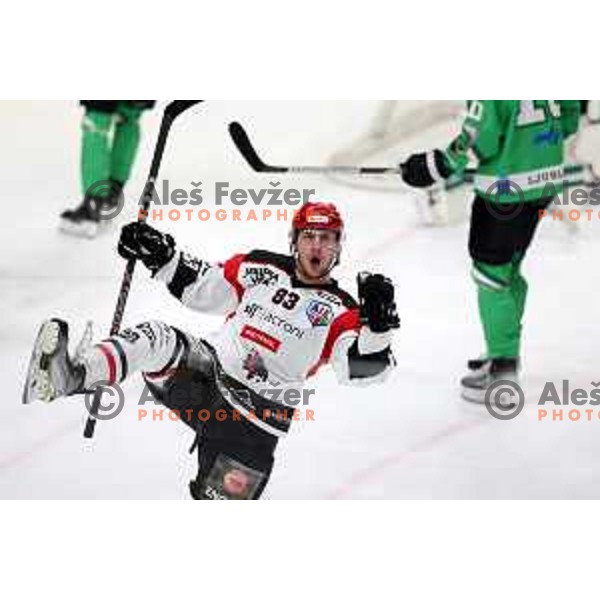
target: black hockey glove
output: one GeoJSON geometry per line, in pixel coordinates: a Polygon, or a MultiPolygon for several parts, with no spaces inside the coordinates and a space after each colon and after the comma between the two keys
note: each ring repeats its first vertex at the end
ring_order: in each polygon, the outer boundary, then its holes
{"type": "Polygon", "coordinates": [[[146,267],[154,274],[155,274],[171,260],[175,253],[175,241],[172,236],[161,232],[144,223],[134,222],[123,227],[118,245],[118,252],[120,256],[128,260],[133,259],[141,260],[146,267]]]}
{"type": "Polygon", "coordinates": [[[400,165],[403,180],[407,185],[417,188],[427,188],[444,179],[447,179],[452,173],[446,162],[442,152],[436,149],[432,151],[415,154],[409,157],[407,161],[400,165]]]}
{"type": "Polygon", "coordinates": [[[360,303],[360,312],[361,322],[366,325],[375,333],[384,333],[392,329],[400,328],[400,320],[397,313],[394,298],[395,291],[392,281],[388,278],[379,274],[372,274],[364,272],[358,275],[358,292],[360,303]]]}

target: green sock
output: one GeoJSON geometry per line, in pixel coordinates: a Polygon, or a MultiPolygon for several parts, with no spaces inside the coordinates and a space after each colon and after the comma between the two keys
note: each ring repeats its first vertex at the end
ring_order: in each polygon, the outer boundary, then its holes
{"type": "Polygon", "coordinates": [[[113,116],[107,113],[92,111],[86,111],[82,127],[81,178],[84,196],[90,190],[94,191],[94,184],[110,179],[110,158],[111,136],[113,121],[113,116]]]}
{"type": "Polygon", "coordinates": [[[522,326],[528,292],[528,283],[521,273],[520,269],[522,262],[522,257],[518,257],[513,263],[513,280],[511,288],[518,312],[519,334],[521,338],[522,326]]]}
{"type": "Polygon", "coordinates": [[[143,109],[123,103],[120,103],[117,110],[118,114],[118,119],[112,147],[112,151],[110,159],[110,175],[112,179],[124,185],[128,181],[137,152],[139,146],[140,136],[140,127],[139,122],[143,109]]]}
{"type": "Polygon", "coordinates": [[[517,358],[520,354],[520,338],[521,330],[520,321],[524,304],[524,290],[520,281],[514,289],[514,265],[510,263],[499,266],[476,262],[474,266],[473,275],[478,287],[479,310],[487,348],[487,357],[492,358],[517,358]]]}

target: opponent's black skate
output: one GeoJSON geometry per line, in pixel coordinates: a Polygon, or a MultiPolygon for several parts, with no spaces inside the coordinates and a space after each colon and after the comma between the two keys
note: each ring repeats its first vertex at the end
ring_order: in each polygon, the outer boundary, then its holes
{"type": "Polygon", "coordinates": [[[60,220],[60,228],[63,232],[80,237],[90,238],[94,238],[98,233],[100,222],[100,211],[102,207],[102,200],[87,196],[77,208],[65,210],[61,215],[60,220]]]}
{"type": "Polygon", "coordinates": [[[518,377],[520,365],[518,359],[510,358],[499,358],[491,359],[483,358],[469,361],[468,367],[471,373],[461,380],[462,396],[467,401],[484,404],[488,390],[496,381],[505,380],[518,383],[518,377]]]}
{"type": "Polygon", "coordinates": [[[480,375],[488,370],[492,360],[484,356],[476,359],[469,360],[467,364],[467,368],[469,372],[469,376],[480,375]]]}
{"type": "Polygon", "coordinates": [[[93,238],[97,236],[102,224],[106,224],[108,220],[117,216],[120,203],[123,202],[123,185],[111,179],[108,185],[109,189],[104,196],[86,196],[82,202],[77,208],[65,210],[61,215],[60,220],[60,229],[64,232],[78,237],[93,238]]]}
{"type": "Polygon", "coordinates": [[[83,391],[85,376],[85,367],[72,361],[68,353],[69,332],[67,323],[58,319],[53,319],[44,323],[40,329],[35,343],[23,393],[23,404],[29,404],[37,400],[49,403],[60,397],[72,395],[83,391]]]}

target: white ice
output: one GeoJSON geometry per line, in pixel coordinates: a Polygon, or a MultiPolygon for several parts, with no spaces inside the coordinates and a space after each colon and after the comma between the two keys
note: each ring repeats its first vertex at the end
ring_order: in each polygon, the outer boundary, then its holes
{"type": "MultiPolygon", "coordinates": [[[[394,348],[399,365],[387,385],[365,389],[338,387],[331,372],[318,376],[314,422],[300,422],[278,448],[276,466],[266,495],[268,499],[389,498],[503,499],[508,498],[600,498],[600,421],[538,422],[536,399],[545,382],[569,379],[573,386],[591,390],[591,381],[599,381],[600,287],[598,268],[600,222],[581,223],[576,234],[563,224],[545,221],[525,266],[531,286],[524,349],[526,409],[515,421],[503,422],[492,419],[484,409],[460,401],[457,384],[467,360],[481,352],[482,343],[466,248],[468,189],[452,194],[453,224],[442,229],[420,227],[410,192],[376,192],[348,188],[326,179],[279,178],[286,187],[316,188],[319,197],[339,203],[348,221],[344,263],[338,277],[354,293],[354,272],[364,268],[381,270],[396,280],[402,325],[394,348]]],[[[192,437],[179,423],[137,421],[137,399],[143,386],[138,375],[126,384],[128,404],[117,420],[99,423],[94,441],[83,441],[82,430],[86,415],[79,399],[27,406],[20,405],[24,373],[37,327],[48,316],[62,316],[72,324],[73,336],[79,336],[88,318],[95,322],[96,336],[107,335],[124,265],[115,252],[117,225],[92,242],[66,237],[57,230],[58,213],[79,200],[79,129],[81,114],[75,102],[1,102],[0,107],[0,153],[3,217],[0,221],[0,353],[3,390],[0,396],[0,498],[186,498],[186,483],[194,475],[195,459],[186,453],[192,437]]],[[[206,208],[213,211],[213,182],[230,181],[233,187],[265,187],[275,178],[251,173],[227,138],[226,123],[237,118],[248,126],[264,155],[274,162],[320,163],[364,128],[375,105],[371,102],[211,102],[184,118],[174,127],[161,174],[175,187],[202,180],[206,208]]],[[[181,222],[158,223],[201,256],[216,260],[257,246],[285,252],[289,223],[181,222]]],[[[126,324],[157,317],[199,334],[219,326],[220,320],[187,312],[139,268],[126,311],[126,324]]],[[[132,200],[120,223],[134,216],[133,199],[143,185],[158,124],[157,111],[145,119],[143,145],[128,192],[132,200]]],[[[402,149],[422,148],[437,140],[425,135],[402,149]]],[[[393,161],[394,152],[379,158],[393,161]]]]}

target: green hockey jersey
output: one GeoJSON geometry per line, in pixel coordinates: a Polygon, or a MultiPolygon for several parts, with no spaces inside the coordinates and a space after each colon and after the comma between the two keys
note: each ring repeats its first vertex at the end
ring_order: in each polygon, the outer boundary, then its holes
{"type": "Polygon", "coordinates": [[[477,163],[475,182],[476,193],[485,199],[501,202],[531,201],[561,193],[565,182],[564,161],[564,141],[578,130],[580,113],[580,102],[564,100],[468,100],[468,113],[459,136],[450,144],[445,153],[446,162],[454,174],[461,174],[474,157],[477,163]]]}

